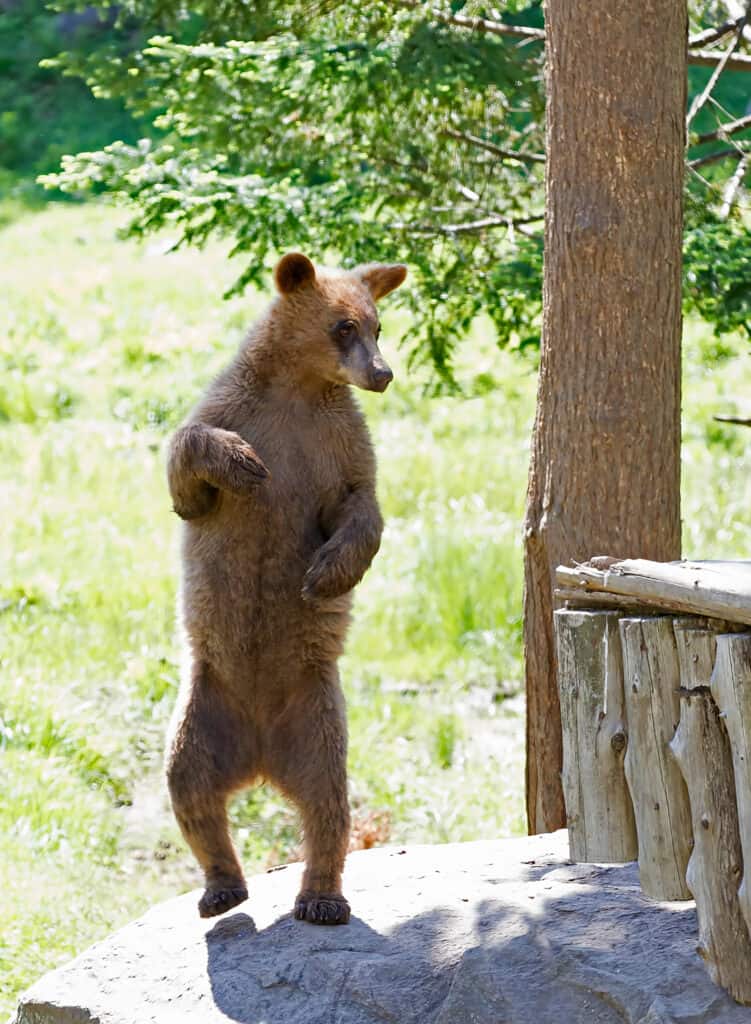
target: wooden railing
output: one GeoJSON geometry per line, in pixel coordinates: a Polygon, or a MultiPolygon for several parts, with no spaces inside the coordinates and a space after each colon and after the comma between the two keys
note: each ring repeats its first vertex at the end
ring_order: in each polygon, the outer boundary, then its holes
{"type": "Polygon", "coordinates": [[[696,899],[700,951],[714,980],[740,1002],[751,1005],[751,563],[657,563],[601,558],[573,569],[562,567],[557,571],[557,599],[566,606],[555,612],[563,743],[563,781],[572,859],[583,861],[616,862],[638,859],[642,889],[658,900],[696,899]]]}

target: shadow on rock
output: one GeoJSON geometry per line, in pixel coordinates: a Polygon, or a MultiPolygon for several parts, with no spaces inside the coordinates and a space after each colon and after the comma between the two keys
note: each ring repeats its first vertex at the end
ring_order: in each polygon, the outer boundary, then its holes
{"type": "Polygon", "coordinates": [[[389,900],[384,897],[381,914],[370,914],[376,929],[355,916],[348,927],[322,928],[295,921],[289,914],[256,933],[247,914],[235,914],[219,923],[207,936],[209,977],[216,1006],[229,1018],[242,1024],[366,1024],[392,1020],[405,1024],[506,1024],[572,1024],[586,1020],[588,1024],[751,1024],[751,1010],[740,1007],[712,983],[696,953],[696,919],[693,904],[657,904],[642,895],[635,866],[557,865],[532,866],[515,885],[505,878],[489,879],[492,896],[471,901],[455,890],[445,892],[439,906],[388,925],[389,900]]]}
{"type": "Polygon", "coordinates": [[[208,972],[215,1004],[226,1016],[243,1024],[305,1024],[383,1021],[391,1019],[402,1022],[431,1020],[449,992],[450,976],[432,964],[432,952],[441,939],[443,915],[437,912],[413,919],[398,928],[395,935],[381,934],[355,915],[347,926],[326,928],[294,920],[291,914],[283,916],[267,928],[255,933],[246,914],[232,915],[207,934],[208,972]],[[234,926],[233,918],[244,919],[234,926]]]}

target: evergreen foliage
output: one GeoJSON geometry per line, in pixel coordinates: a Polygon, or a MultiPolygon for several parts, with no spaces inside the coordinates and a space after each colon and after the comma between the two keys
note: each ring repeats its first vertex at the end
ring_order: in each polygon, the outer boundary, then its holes
{"type": "MultiPolygon", "coordinates": [[[[134,24],[149,41],[125,51],[112,42],[60,56],[57,66],[86,80],[97,96],[126,103],[138,118],[152,118],[157,133],[135,145],[122,138],[98,151],[65,158],[62,171],[46,182],[75,193],[93,187],[110,189],[131,202],[133,236],[169,226],[181,245],[202,244],[215,235],[229,235],[247,263],[233,290],[261,282],[272,257],[290,247],[347,265],[373,259],[408,261],[413,282],[399,300],[410,308],[410,352],[433,366],[438,387],[454,385],[454,349],[477,314],[490,317],[500,346],[524,348],[539,341],[542,244],[544,117],[543,47],[540,41],[482,33],[444,23],[430,4],[320,0],[291,3],[194,0],[187,9],[178,0],[133,0],[117,8],[119,32],[134,24]]],[[[745,263],[751,255],[740,202],[724,219],[716,215],[724,184],[737,164],[728,159],[687,175],[686,302],[721,332],[749,325],[745,263]]],[[[715,97],[702,113],[699,129],[744,114],[738,71],[722,77],[728,111],[715,97]]],[[[502,12],[505,22],[542,26],[542,3],[511,0],[502,12]]],[[[486,4],[470,1],[440,8],[439,14],[500,16],[486,4]]],[[[695,12],[693,30],[710,25],[718,13],[705,7],[695,12]]],[[[702,69],[691,79],[697,86],[707,78],[702,69]]],[[[706,144],[688,154],[709,152],[706,144]]]]}
{"type": "Polygon", "coordinates": [[[131,52],[145,40],[132,26],[127,30],[115,28],[113,15],[93,10],[56,14],[35,0],[8,0],[0,6],[0,192],[19,186],[27,197],[44,195],[41,189],[36,190],[33,181],[37,175],[58,170],[63,154],[102,146],[116,137],[133,143],[148,130],[148,122],[138,123],[121,100],[97,100],[83,81],[75,77],[63,76],[54,68],[40,66],[40,62],[55,57],[64,44],[81,51],[98,51],[104,41],[121,53],[131,52]]]}

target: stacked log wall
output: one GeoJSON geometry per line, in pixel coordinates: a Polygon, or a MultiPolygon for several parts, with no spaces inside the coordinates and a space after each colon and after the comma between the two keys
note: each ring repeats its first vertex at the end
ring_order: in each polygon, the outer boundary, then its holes
{"type": "MultiPolygon", "coordinates": [[[[738,574],[729,593],[714,585],[709,596],[709,616],[701,614],[701,593],[692,592],[682,566],[661,567],[670,593],[662,596],[659,583],[649,578],[645,600],[634,582],[651,563],[607,564],[559,573],[568,606],[555,612],[564,749],[563,779],[572,859],[611,862],[638,858],[642,888],[653,898],[671,901],[695,897],[699,927],[699,950],[713,979],[741,1003],[751,1004],[751,630],[751,604],[741,600],[751,588],[738,574]],[[615,570],[617,593],[609,594],[601,581],[615,570]],[[618,575],[618,565],[627,565],[626,581],[618,575]],[[593,579],[597,589],[586,608],[593,579]],[[587,585],[574,585],[574,572],[587,585]]],[[[709,565],[710,579],[724,568],[709,565]]],[[[706,565],[691,566],[692,574],[706,565]]]]}

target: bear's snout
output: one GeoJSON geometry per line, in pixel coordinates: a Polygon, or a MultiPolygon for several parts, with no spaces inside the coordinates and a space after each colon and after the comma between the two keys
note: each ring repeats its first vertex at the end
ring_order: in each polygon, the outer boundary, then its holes
{"type": "Polygon", "coordinates": [[[382,367],[381,369],[372,371],[371,379],[373,382],[373,391],[385,391],[386,389],[393,379],[393,373],[386,367],[382,367]]]}
{"type": "Polygon", "coordinates": [[[373,366],[371,370],[370,377],[372,384],[372,390],[380,392],[384,392],[393,379],[393,371],[384,363],[373,366]]]}

